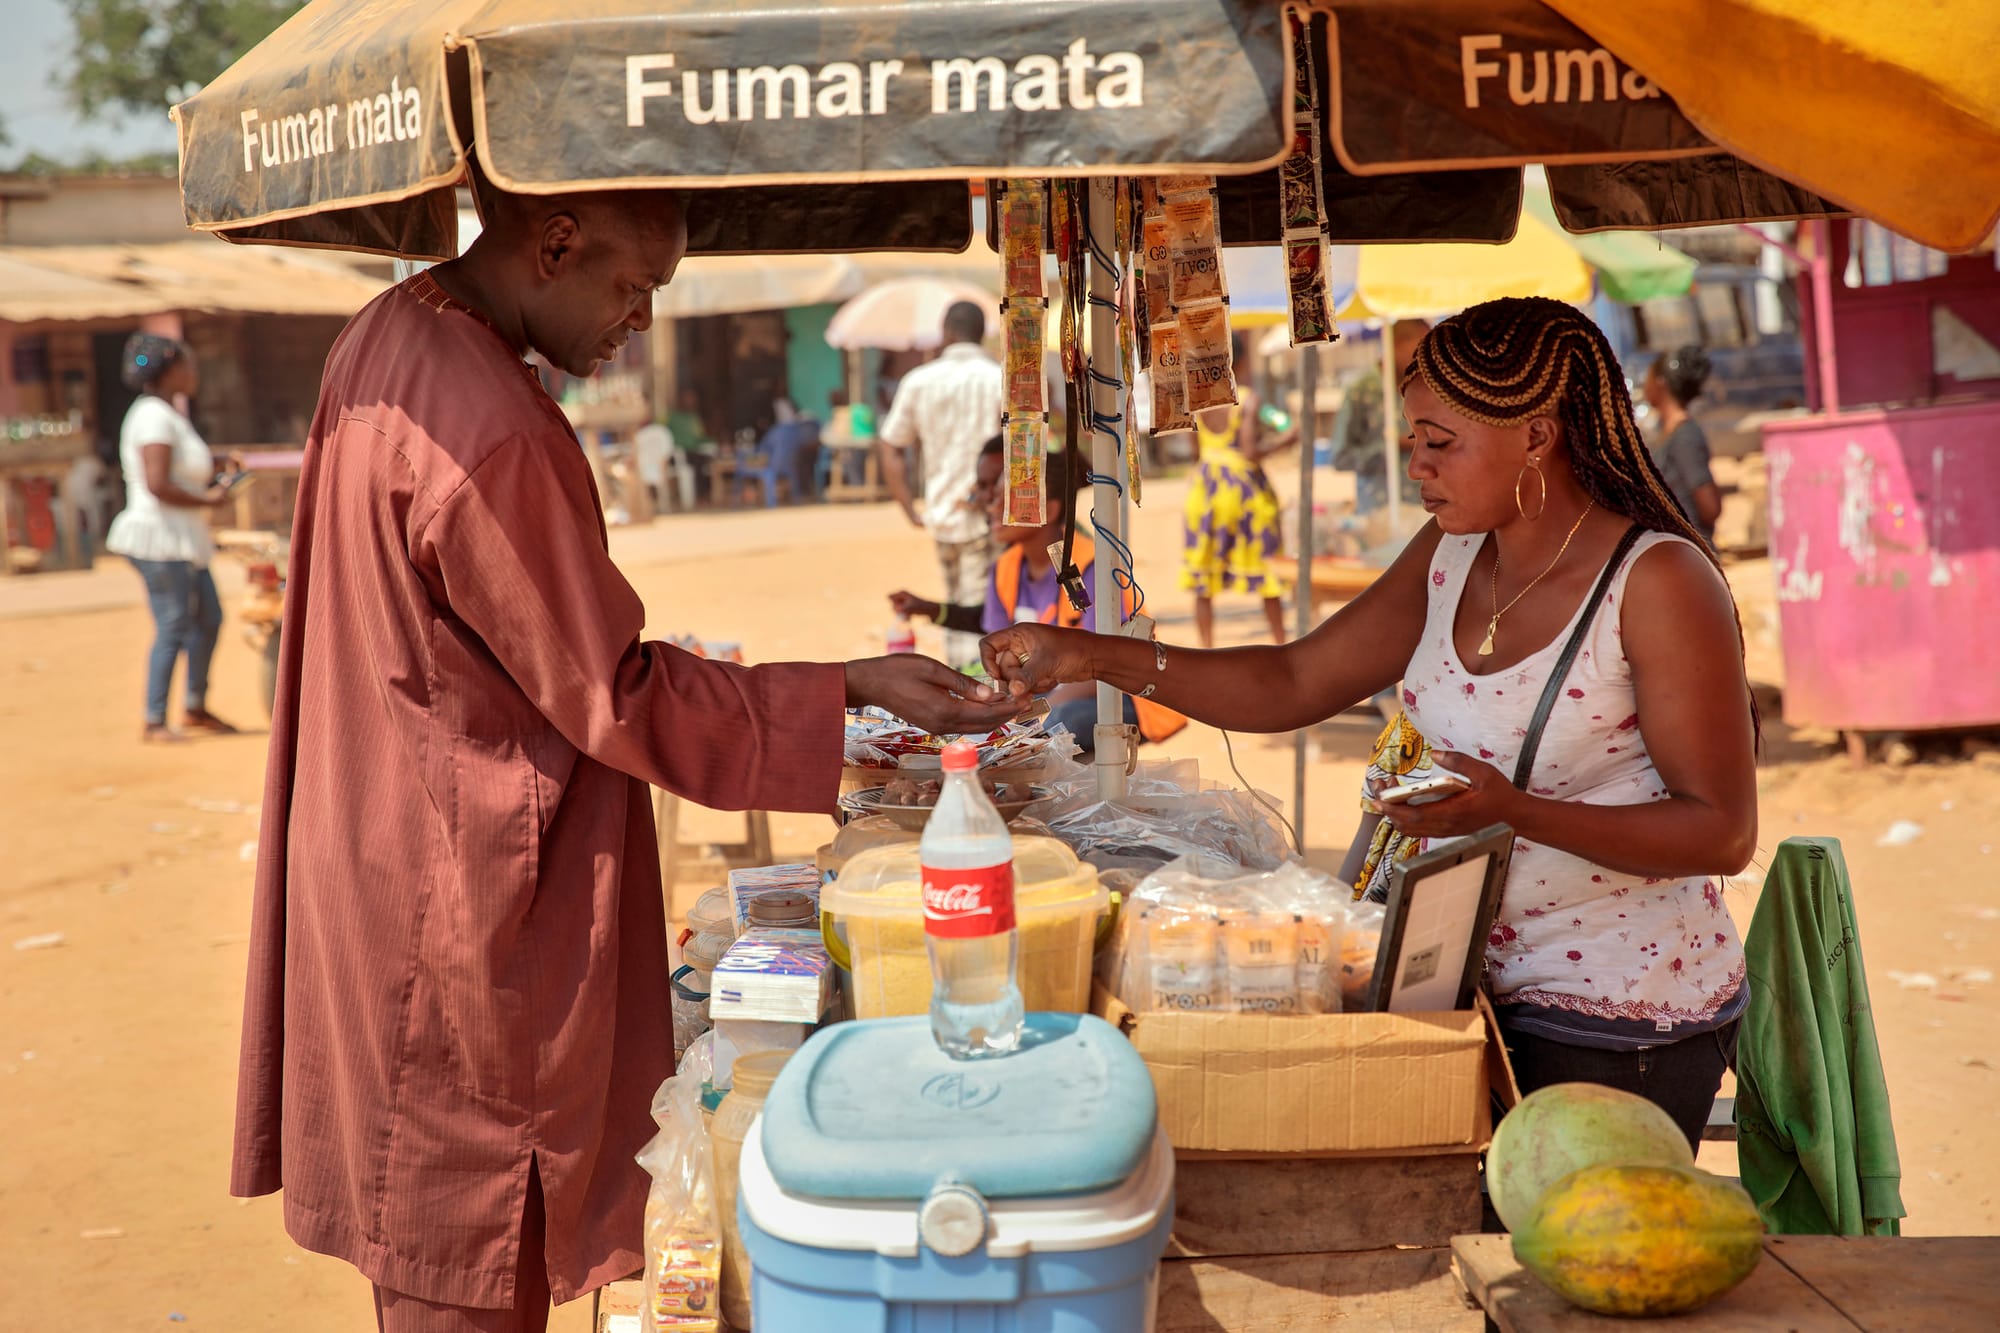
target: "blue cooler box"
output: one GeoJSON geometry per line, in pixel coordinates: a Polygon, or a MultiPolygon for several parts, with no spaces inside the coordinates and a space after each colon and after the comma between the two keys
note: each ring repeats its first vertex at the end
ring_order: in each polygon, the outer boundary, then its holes
{"type": "Polygon", "coordinates": [[[753,1266],[752,1301],[757,1333],[1152,1333],[1159,1265],[1173,1220],[1173,1152],[1158,1124],[1154,1087],[1143,1063],[1119,1031],[1091,1015],[1029,1014],[1022,1049],[1005,1058],[959,1062],[937,1050],[925,1017],[840,1024],[815,1034],[784,1068],[743,1145],[739,1187],[739,1229],[753,1266]]]}

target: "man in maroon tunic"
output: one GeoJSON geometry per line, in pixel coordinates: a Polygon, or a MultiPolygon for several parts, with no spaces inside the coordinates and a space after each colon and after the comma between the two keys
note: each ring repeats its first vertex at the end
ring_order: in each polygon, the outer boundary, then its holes
{"type": "Polygon", "coordinates": [[[530,348],[570,374],[588,374],[650,320],[651,300],[685,252],[685,227],[669,195],[628,193],[537,198],[487,193],[487,230],[465,256],[395,287],[357,314],[331,351],[302,472],[260,839],[232,1185],[239,1196],[284,1190],[287,1230],[305,1247],[352,1261],[375,1285],[379,1325],[393,1331],[542,1329],[549,1307],[639,1268],[645,1178],[632,1156],[652,1132],[649,1099],[672,1065],[666,931],[647,784],[723,809],[831,810],[842,762],[843,706],[877,704],[937,731],[983,731],[1016,708],[925,658],[739,669],[640,640],[645,608],[609,558],[593,478],[568,422],[521,359],[530,348]]]}

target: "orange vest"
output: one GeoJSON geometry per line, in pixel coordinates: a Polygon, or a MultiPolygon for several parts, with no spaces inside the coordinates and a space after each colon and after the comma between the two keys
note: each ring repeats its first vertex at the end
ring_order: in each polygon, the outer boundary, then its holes
{"type": "MultiPolygon", "coordinates": [[[[1015,617],[1026,575],[1026,549],[1023,544],[1007,547],[996,562],[992,574],[997,602],[1011,622],[1015,617]]],[[[1186,727],[1187,717],[1151,700],[1133,696],[1140,734],[1145,740],[1157,743],[1165,740],[1186,727]]],[[[1041,623],[1068,629],[1081,628],[1083,615],[1060,589],[1053,604],[1042,609],[1038,617],[1041,623]]],[[[1094,562],[1094,543],[1086,536],[1078,533],[1073,542],[1072,561],[1080,571],[1088,571],[1094,562]]],[[[1130,612],[1130,594],[1128,590],[1120,597],[1126,613],[1130,612]]]]}

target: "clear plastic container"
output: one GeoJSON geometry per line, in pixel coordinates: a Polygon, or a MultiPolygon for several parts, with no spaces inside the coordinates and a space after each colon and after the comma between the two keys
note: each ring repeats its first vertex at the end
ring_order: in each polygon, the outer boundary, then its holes
{"type": "Polygon", "coordinates": [[[793,1054],[788,1050],[766,1050],[744,1055],[735,1062],[732,1089],[715,1111],[710,1127],[717,1201],[723,1229],[723,1248],[720,1297],[722,1314],[735,1329],[752,1329],[750,1288],[751,1265],[737,1228],[737,1202],[740,1161],[744,1140],[780,1070],[793,1054]]]}
{"type": "Polygon", "coordinates": [[[775,891],[761,894],[751,900],[746,909],[751,927],[782,929],[815,929],[818,923],[819,907],[814,898],[804,893],[775,891]]]}
{"type": "Polygon", "coordinates": [[[919,830],[907,828],[887,816],[877,814],[854,819],[842,827],[832,842],[822,849],[818,856],[818,864],[823,873],[837,876],[861,853],[880,847],[915,846],[922,835],[919,830]]]}
{"type": "Polygon", "coordinates": [[[685,1050],[689,1042],[711,1027],[709,996],[712,970],[735,941],[725,925],[693,936],[681,949],[682,964],[673,975],[673,1023],[676,1058],[685,1050]]]}
{"type": "Polygon", "coordinates": [[[695,935],[718,930],[734,932],[734,921],[728,890],[722,886],[704,892],[688,913],[684,925],[695,935]]]}
{"type": "MultiPolygon", "coordinates": [[[[849,991],[856,1019],[929,1015],[931,999],[931,968],[926,944],[918,847],[913,843],[870,850],[856,857],[822,895],[829,943],[837,961],[851,973],[849,991]]],[[[1088,1010],[1093,954],[1109,898],[1092,866],[1079,862],[1067,846],[1050,838],[1019,836],[1015,837],[1015,911],[1020,934],[1018,978],[1027,1010],[1081,1013],[1088,1010]]]]}

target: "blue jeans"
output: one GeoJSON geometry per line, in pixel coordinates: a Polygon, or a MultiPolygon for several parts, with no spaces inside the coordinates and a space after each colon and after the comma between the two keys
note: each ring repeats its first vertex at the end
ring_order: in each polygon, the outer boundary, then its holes
{"type": "Polygon", "coordinates": [[[166,720],[169,690],[176,660],[185,653],[187,664],[183,699],[188,709],[204,709],[210,665],[222,620],[222,610],[211,572],[186,561],[153,561],[133,558],[131,563],[137,568],[145,584],[157,632],[148,661],[145,717],[148,725],[163,725],[166,720]]]}
{"type": "MultiPolygon", "coordinates": [[[[1096,698],[1094,694],[1053,704],[1046,726],[1051,729],[1060,724],[1068,728],[1079,744],[1081,754],[1086,757],[1094,754],[1094,730],[1098,715],[1096,698]]],[[[1137,725],[1137,711],[1132,696],[1123,696],[1124,720],[1129,725],[1137,725]]]]}

